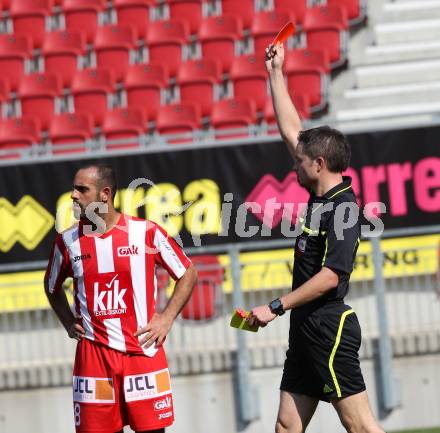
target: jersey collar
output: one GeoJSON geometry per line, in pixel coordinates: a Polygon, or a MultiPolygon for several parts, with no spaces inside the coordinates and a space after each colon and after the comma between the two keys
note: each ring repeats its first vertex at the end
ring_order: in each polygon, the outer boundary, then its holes
{"type": "Polygon", "coordinates": [[[325,193],[322,197],[325,199],[330,200],[334,198],[338,195],[342,193],[351,189],[352,182],[352,178],[348,176],[343,176],[343,181],[325,193]]]}
{"type": "MultiPolygon", "coordinates": [[[[110,230],[102,234],[96,233],[93,236],[103,239],[106,238],[112,234],[116,229],[120,229],[127,224],[126,222],[126,218],[127,216],[121,212],[117,222],[110,230]]],[[[90,221],[80,220],[79,225],[81,235],[85,234],[84,233],[84,225],[88,225],[92,223],[90,221]]]]}

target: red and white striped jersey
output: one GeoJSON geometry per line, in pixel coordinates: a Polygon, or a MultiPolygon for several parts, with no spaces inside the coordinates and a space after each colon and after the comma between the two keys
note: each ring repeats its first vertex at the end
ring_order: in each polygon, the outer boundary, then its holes
{"type": "Polygon", "coordinates": [[[157,350],[152,346],[147,349],[142,348],[133,333],[148,323],[155,310],[157,290],[155,268],[158,263],[165,268],[175,280],[181,278],[191,262],[173,239],[159,226],[153,222],[121,214],[118,224],[108,232],[102,235],[85,235],[83,230],[85,223],[81,222],[60,234],[55,239],[45,276],[46,286],[51,293],[61,289],[63,281],[70,276],[74,281],[74,299],[76,313],[80,316],[85,333],[85,337],[122,352],[154,356],[157,350]]]}

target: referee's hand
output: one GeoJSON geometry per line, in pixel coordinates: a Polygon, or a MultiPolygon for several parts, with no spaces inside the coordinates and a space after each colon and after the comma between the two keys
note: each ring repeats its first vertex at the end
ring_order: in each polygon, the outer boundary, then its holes
{"type": "Polygon", "coordinates": [[[279,43],[275,45],[271,44],[266,48],[265,53],[265,60],[266,68],[269,73],[276,70],[281,70],[284,62],[284,47],[282,43],[279,43]]]}
{"type": "Polygon", "coordinates": [[[270,322],[276,318],[276,314],[272,313],[268,305],[263,305],[252,309],[246,320],[251,326],[254,325],[264,327],[270,322]]]}

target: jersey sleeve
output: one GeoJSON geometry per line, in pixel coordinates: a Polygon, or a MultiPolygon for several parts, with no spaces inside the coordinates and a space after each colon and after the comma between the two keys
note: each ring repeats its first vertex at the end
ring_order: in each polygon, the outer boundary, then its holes
{"type": "Polygon", "coordinates": [[[50,293],[53,293],[60,290],[64,281],[71,273],[71,267],[68,252],[63,240],[62,236],[58,234],[53,244],[48,263],[45,275],[45,286],[50,293]]]}
{"type": "MultiPolygon", "coordinates": [[[[360,239],[360,231],[359,222],[357,222],[351,227],[341,230],[335,227],[335,213],[331,212],[328,218],[326,230],[325,248],[322,262],[322,266],[330,268],[338,273],[349,274],[352,272],[355,258],[360,239]]],[[[348,217],[345,214],[345,219],[348,217]]]]}
{"type": "Polygon", "coordinates": [[[169,236],[167,232],[156,224],[153,243],[156,250],[157,250],[156,259],[157,262],[166,269],[173,279],[178,279],[182,277],[186,270],[191,264],[191,262],[177,243],[173,238],[169,236]]]}

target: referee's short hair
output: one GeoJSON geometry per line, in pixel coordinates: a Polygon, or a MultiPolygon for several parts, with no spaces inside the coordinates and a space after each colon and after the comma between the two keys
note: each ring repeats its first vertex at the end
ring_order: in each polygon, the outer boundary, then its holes
{"type": "Polygon", "coordinates": [[[112,200],[114,200],[117,190],[117,182],[115,172],[112,166],[108,164],[100,163],[95,164],[89,164],[81,167],[78,171],[84,169],[92,168],[96,168],[97,176],[97,186],[99,190],[105,187],[110,187],[112,200]]]}
{"type": "Polygon", "coordinates": [[[339,131],[328,126],[321,126],[319,127],[306,130],[300,132],[298,137],[299,143],[302,145],[303,151],[309,158],[314,159],[321,157],[325,159],[329,172],[338,173],[345,171],[348,167],[350,162],[351,152],[350,146],[345,135],[339,131]]]}

